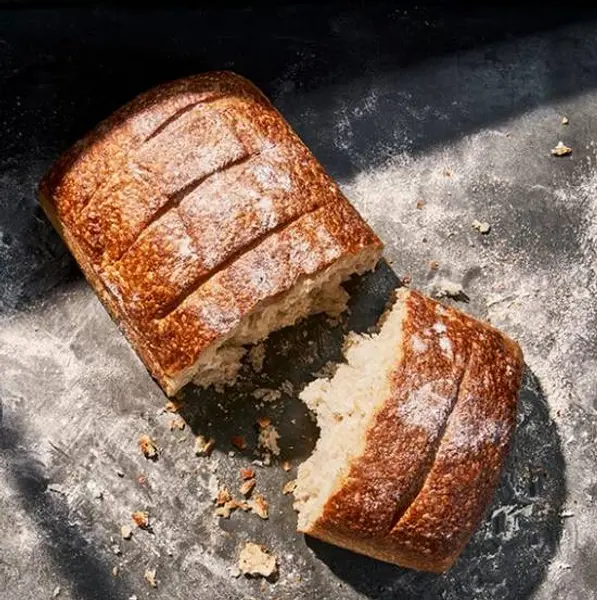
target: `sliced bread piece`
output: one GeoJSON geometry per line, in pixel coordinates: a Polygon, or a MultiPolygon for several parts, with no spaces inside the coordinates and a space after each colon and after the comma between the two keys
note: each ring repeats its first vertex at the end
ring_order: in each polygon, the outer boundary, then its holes
{"type": "Polygon", "coordinates": [[[311,457],[299,467],[295,494],[299,530],[314,537],[385,561],[420,570],[442,572],[453,564],[479,523],[496,486],[516,419],[517,393],[523,368],[523,357],[517,344],[490,326],[414,292],[398,289],[393,307],[383,315],[378,334],[348,337],[345,353],[347,363],[339,365],[333,378],[313,381],[300,396],[315,414],[322,434],[311,457]]]}
{"type": "Polygon", "coordinates": [[[213,72],[165,84],[139,96],[95,128],[56,162],[40,185],[40,203],[70,249],[92,286],[166,393],[172,395],[192,379],[203,386],[234,381],[245,345],[259,342],[271,332],[314,312],[328,311],[336,314],[344,309],[347,295],[340,284],[352,275],[374,268],[383,246],[290,126],[256,87],[242,77],[228,72],[213,72]]]}

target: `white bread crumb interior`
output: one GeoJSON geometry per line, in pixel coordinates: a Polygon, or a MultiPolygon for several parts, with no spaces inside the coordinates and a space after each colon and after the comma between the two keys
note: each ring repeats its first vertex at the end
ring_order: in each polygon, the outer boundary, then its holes
{"type": "Polygon", "coordinates": [[[271,332],[293,324],[302,318],[312,314],[326,312],[335,317],[345,310],[348,296],[341,284],[354,274],[361,274],[374,268],[379,258],[379,249],[370,247],[354,255],[344,256],[324,270],[311,277],[305,275],[284,295],[260,304],[249,314],[226,336],[219,339],[203,351],[195,364],[189,368],[168,379],[169,393],[174,393],[191,381],[202,387],[213,385],[229,385],[234,383],[241,364],[241,359],[247,351],[246,347],[266,339],[271,332]]]}
{"type": "Polygon", "coordinates": [[[295,500],[294,508],[298,511],[298,531],[306,531],[318,520],[328,499],[340,487],[349,470],[352,460],[364,453],[367,432],[375,415],[385,404],[390,394],[390,376],[401,361],[402,335],[402,326],[406,311],[402,293],[398,292],[395,304],[380,320],[381,328],[378,333],[349,336],[344,350],[346,363],[340,364],[331,379],[323,378],[315,380],[304,389],[300,397],[315,415],[321,432],[313,454],[299,468],[294,492],[295,500]]]}

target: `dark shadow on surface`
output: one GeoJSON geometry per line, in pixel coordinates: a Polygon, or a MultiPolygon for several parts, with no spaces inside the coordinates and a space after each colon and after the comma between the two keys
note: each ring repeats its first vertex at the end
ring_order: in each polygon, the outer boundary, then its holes
{"type": "Polygon", "coordinates": [[[98,550],[87,541],[81,529],[82,525],[76,524],[66,501],[61,494],[48,490],[49,482],[44,472],[43,466],[27,449],[24,439],[15,427],[9,428],[2,425],[0,409],[0,451],[6,465],[9,479],[8,485],[14,488],[24,509],[32,521],[43,543],[44,550],[51,559],[55,568],[60,574],[60,580],[68,581],[72,588],[72,597],[82,600],[106,600],[114,598],[129,598],[133,592],[121,577],[117,578],[112,576],[109,562],[99,554],[98,550]]]}
{"type": "Polygon", "coordinates": [[[497,491],[483,523],[453,568],[443,575],[420,573],[366,558],[308,537],[307,542],[317,556],[327,564],[334,574],[358,591],[371,598],[411,600],[494,600],[523,600],[529,598],[545,578],[547,569],[556,551],[562,532],[561,511],[566,497],[564,460],[557,428],[549,415],[549,410],[538,380],[527,366],[520,394],[518,419],[512,447],[497,491]]]}
{"type": "Polygon", "coordinates": [[[305,460],[311,453],[319,433],[305,406],[298,398],[299,393],[327,363],[343,362],[342,349],[343,338],[348,331],[362,332],[375,325],[383,311],[392,291],[401,283],[383,258],[375,271],[362,277],[353,277],[345,286],[350,293],[349,310],[339,320],[331,320],[325,315],[316,315],[303,320],[294,326],[272,333],[264,344],[266,352],[262,373],[255,373],[246,360],[236,384],[217,393],[213,388],[204,389],[189,385],[184,390],[184,402],[178,411],[195,435],[214,437],[218,442],[218,449],[234,449],[230,444],[231,437],[240,435],[244,436],[248,447],[243,453],[251,455],[257,445],[258,430],[257,419],[262,416],[270,416],[280,434],[280,460],[305,460]],[[260,401],[252,394],[257,390],[281,391],[281,398],[275,402],[260,401]]]}

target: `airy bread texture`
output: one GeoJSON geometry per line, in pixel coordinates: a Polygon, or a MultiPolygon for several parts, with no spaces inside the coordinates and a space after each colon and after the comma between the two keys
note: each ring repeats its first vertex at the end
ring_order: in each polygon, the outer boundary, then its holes
{"type": "Polygon", "coordinates": [[[313,312],[341,309],[345,300],[339,284],[353,274],[374,268],[383,246],[292,129],[259,90],[244,78],[229,72],[213,72],[159,86],[125,105],[70,149],[53,166],[40,185],[40,203],[71,250],[91,284],[161,386],[170,396],[193,378],[202,385],[233,381],[245,344],[257,342],[273,331],[313,312]]]}
{"type": "Polygon", "coordinates": [[[517,345],[498,331],[451,308],[447,308],[412,291],[398,290],[393,308],[384,315],[378,334],[349,337],[345,351],[346,363],[339,365],[332,379],[318,379],[305,388],[300,397],[315,414],[322,433],[311,457],[299,467],[295,496],[299,530],[329,542],[389,562],[416,569],[442,572],[453,564],[477,526],[497,484],[515,422],[517,394],[523,367],[522,355],[517,345]]]}

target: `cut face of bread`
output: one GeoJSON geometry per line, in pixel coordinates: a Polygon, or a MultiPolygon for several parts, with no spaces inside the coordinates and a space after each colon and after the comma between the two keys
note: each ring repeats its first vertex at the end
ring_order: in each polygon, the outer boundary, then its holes
{"type": "Polygon", "coordinates": [[[212,384],[232,384],[235,379],[247,346],[263,340],[273,331],[288,326],[309,315],[324,312],[336,317],[345,310],[348,296],[341,284],[354,274],[361,274],[374,268],[378,258],[377,249],[368,249],[358,255],[341,259],[327,269],[313,277],[304,277],[290,290],[276,301],[266,303],[246,316],[230,334],[204,350],[196,364],[168,384],[172,388],[179,388],[187,383],[191,372],[195,384],[206,387],[212,384]]]}
{"type": "Polygon", "coordinates": [[[143,94],[108,118],[58,160],[40,184],[40,203],[69,247],[93,287],[163,389],[170,395],[193,379],[202,386],[233,381],[246,344],[259,342],[271,332],[314,312],[342,310],[346,297],[339,284],[353,274],[374,268],[383,245],[271,103],[250,82],[232,73],[216,72],[176,81],[143,94]]]}
{"type": "Polygon", "coordinates": [[[515,421],[517,392],[524,363],[518,346],[495,329],[411,291],[397,291],[394,306],[383,317],[379,333],[350,337],[345,351],[346,363],[339,366],[333,378],[313,381],[300,396],[315,414],[322,433],[312,456],[299,467],[295,494],[299,530],[321,539],[402,566],[431,571],[444,571],[455,561],[475,529],[496,486],[515,421]]]}

